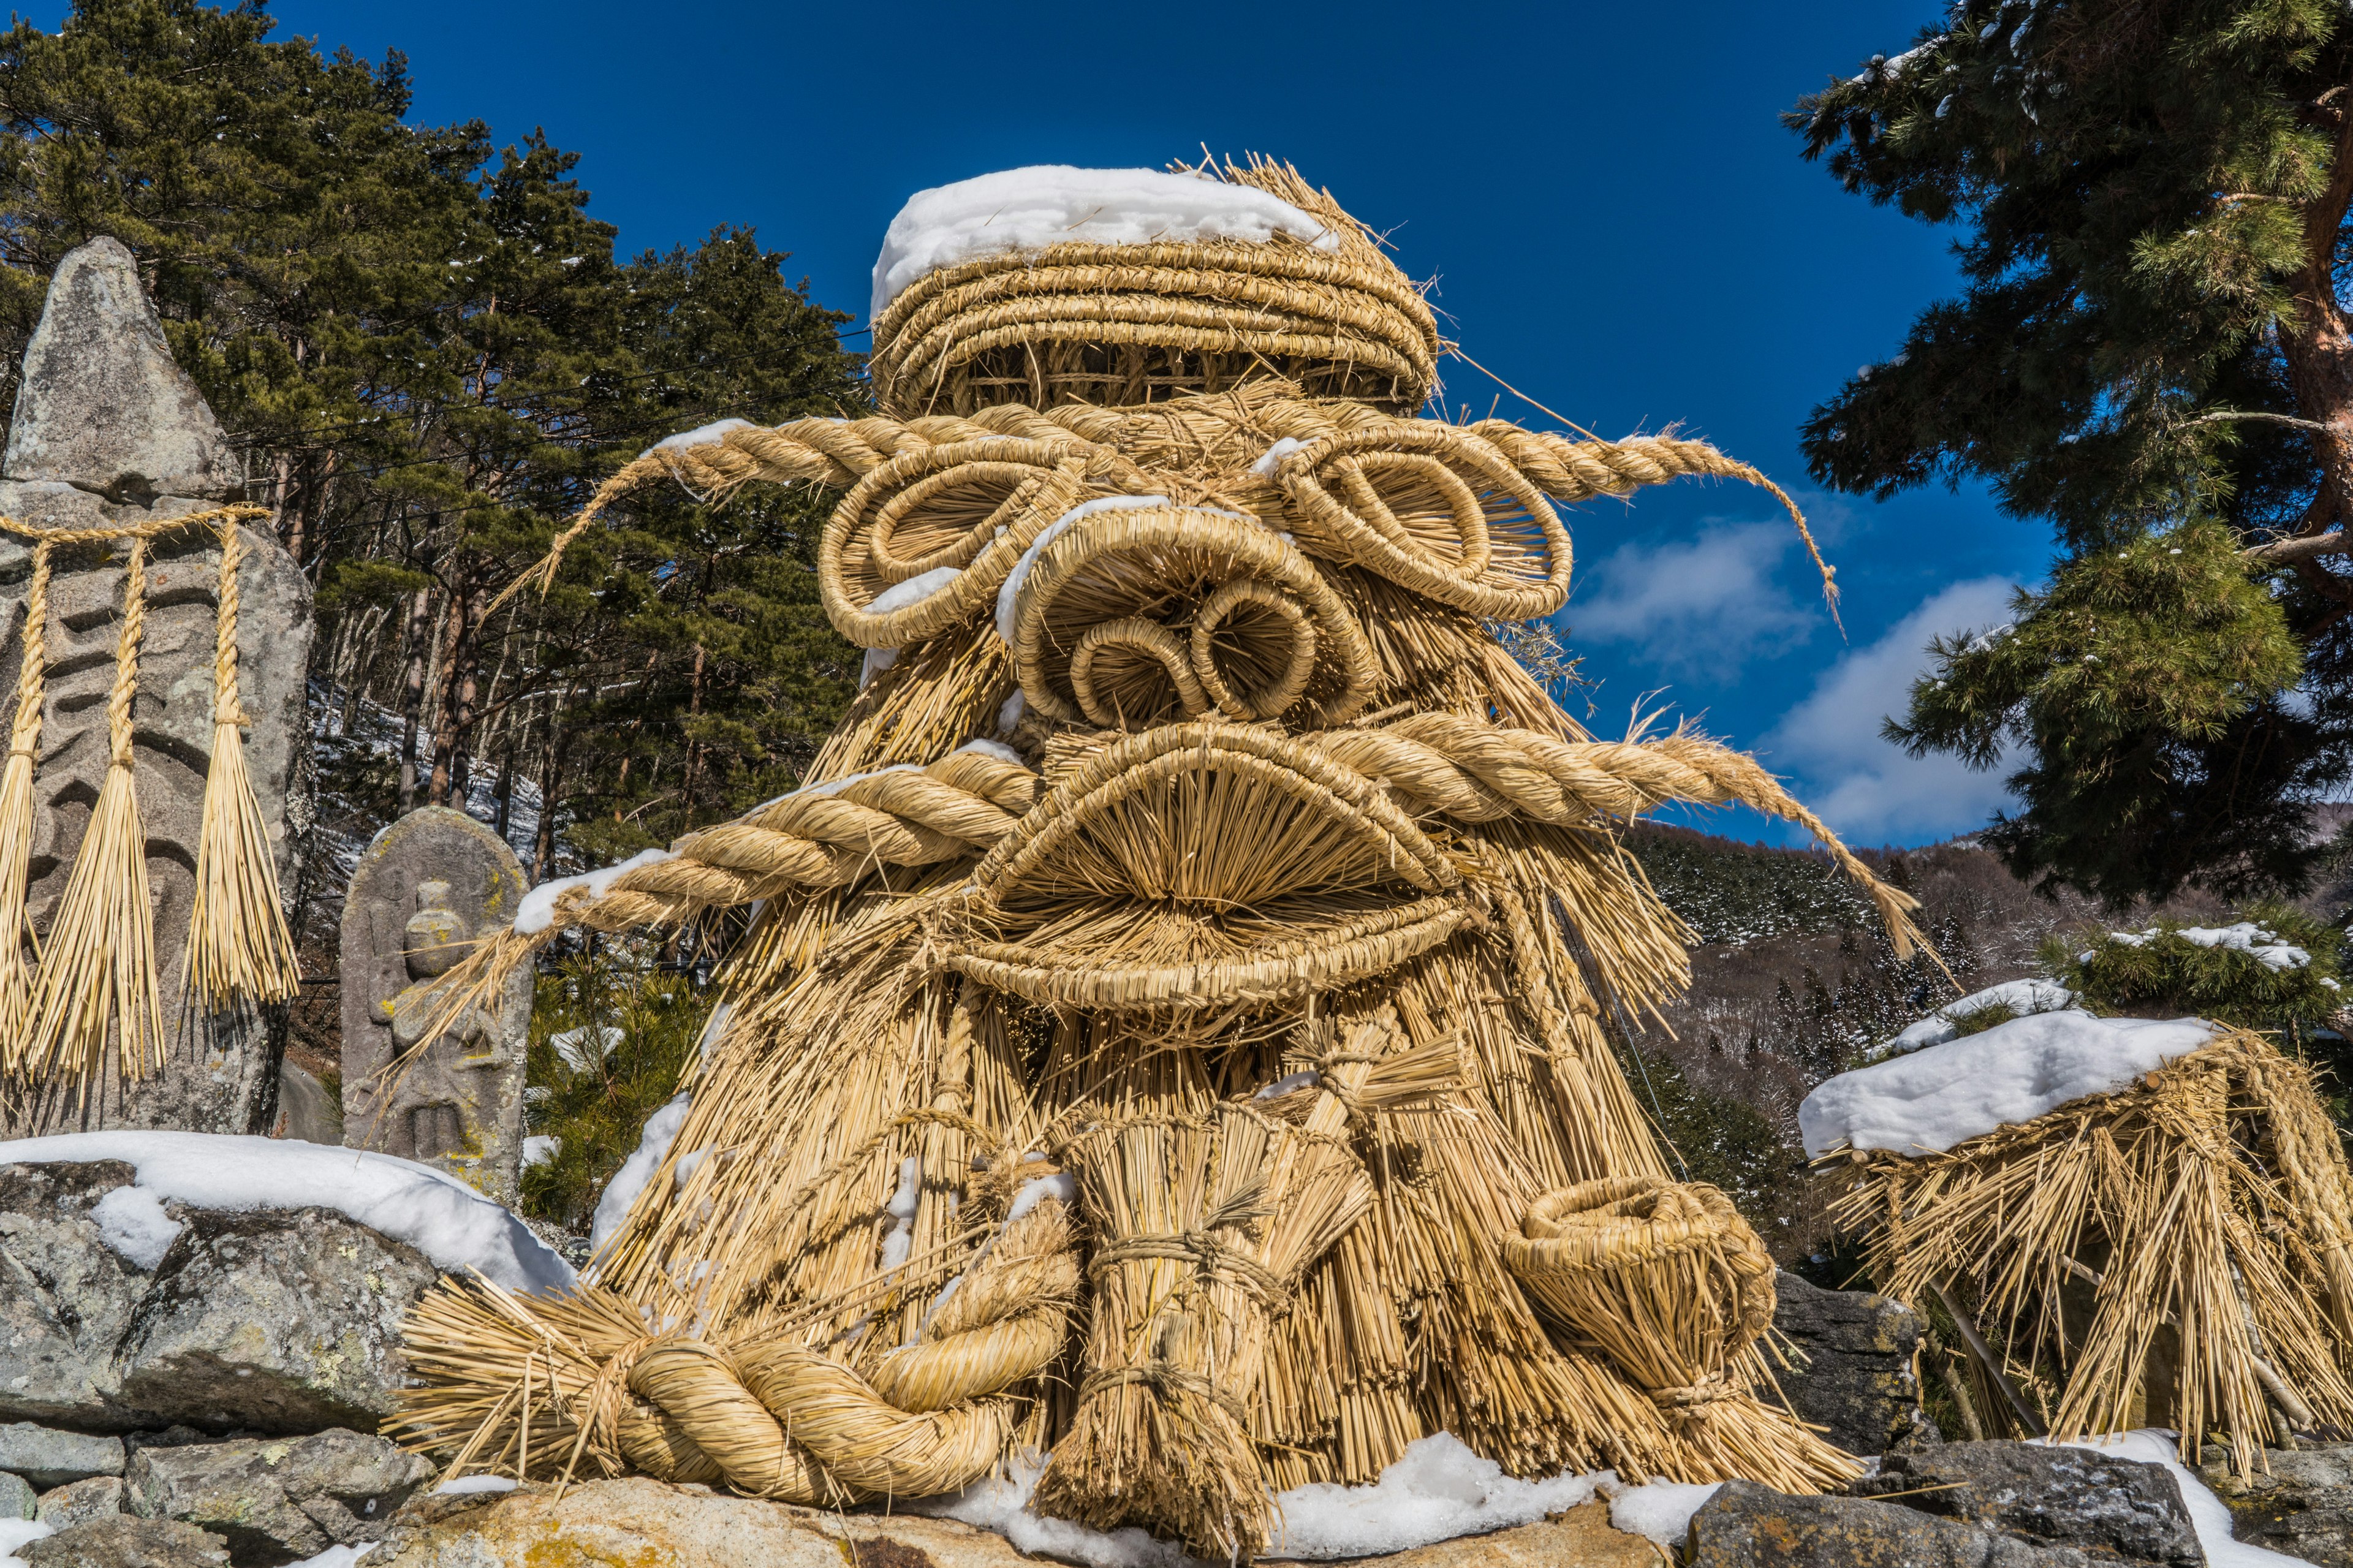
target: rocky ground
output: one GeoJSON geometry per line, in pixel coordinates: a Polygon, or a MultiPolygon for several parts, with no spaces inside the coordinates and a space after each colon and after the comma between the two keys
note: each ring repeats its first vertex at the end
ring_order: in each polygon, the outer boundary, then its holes
{"type": "MultiPolygon", "coordinates": [[[[28,1568],[347,1568],[364,1545],[369,1568],[1010,1568],[1021,1556],[1003,1536],[944,1519],[818,1511],[641,1479],[438,1491],[434,1466],[374,1434],[406,1379],[396,1325],[438,1270],[416,1250],[322,1208],[216,1215],[165,1205],[180,1228],[156,1256],[100,1205],[134,1173],[114,1162],[0,1166],[0,1538],[28,1568]]],[[[1846,1497],[1795,1498],[1740,1481],[1721,1488],[1683,1525],[1613,1516],[1605,1500],[1510,1529],[1371,1560],[1396,1568],[1646,1568],[1783,1564],[1848,1568],[2071,1568],[2092,1564],[2192,1565],[2219,1560],[2221,1508],[2162,1465],[2109,1454],[2000,1442],[1945,1443],[1918,1408],[1919,1320],[1899,1302],[1782,1278],[1778,1328],[1791,1352],[1776,1373],[1796,1410],[1852,1451],[1886,1456],[1846,1497]]],[[[2269,1471],[2245,1485],[2205,1466],[2239,1538],[2320,1564],[2353,1567],[2353,1446],[2268,1455],[2269,1471]]],[[[1175,1568],[1174,1552],[1134,1551],[1123,1557],[1105,1543],[1080,1551],[1092,1568],[1175,1568]]]]}

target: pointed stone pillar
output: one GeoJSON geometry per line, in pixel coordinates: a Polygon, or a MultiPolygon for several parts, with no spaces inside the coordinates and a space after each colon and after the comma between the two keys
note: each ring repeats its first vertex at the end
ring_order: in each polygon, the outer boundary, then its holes
{"type": "MultiPolygon", "coordinates": [[[[200,1017],[182,1011],[182,980],[212,731],[217,551],[207,530],[151,544],[147,618],[134,710],[135,783],[144,826],[164,1018],[174,1037],[166,1070],[134,1086],[119,1079],[111,1054],[105,1079],[87,1096],[53,1088],[0,1106],[0,1132],[11,1136],[100,1127],[156,1127],[236,1133],[267,1131],[278,1066],[259,1017],[200,1017]]],[[[72,250],[58,266],[26,355],[0,473],[0,512],[42,528],[119,525],[202,510],[242,495],[241,463],[195,386],[174,361],[129,249],[110,237],[72,250]]],[[[55,552],[46,637],[47,698],[37,777],[30,912],[37,931],[47,932],[109,761],[106,708],[122,608],[125,543],[55,552]]],[[[291,886],[285,806],[298,748],[307,743],[303,699],[313,623],[310,586],[272,536],[248,529],[240,581],[240,700],[254,721],[246,736],[248,765],[278,854],[281,886],[291,886]]],[[[0,533],[0,710],[12,714],[32,550],[19,536],[0,533]]]]}

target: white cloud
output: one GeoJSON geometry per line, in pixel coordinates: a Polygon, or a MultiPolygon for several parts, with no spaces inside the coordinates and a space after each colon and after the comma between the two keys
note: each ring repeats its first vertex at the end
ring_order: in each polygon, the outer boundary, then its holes
{"type": "Polygon", "coordinates": [[[1821,615],[1775,581],[1776,569],[1793,546],[1795,535],[1786,522],[1715,525],[1688,542],[1623,545],[1592,569],[1596,596],[1569,606],[1567,616],[1575,641],[1638,643],[1648,658],[1670,674],[1685,675],[1705,668],[1718,673],[1753,658],[1777,657],[1806,642],[1821,615]]]}
{"type": "Polygon", "coordinates": [[[1945,752],[1915,760],[1880,735],[1883,719],[1905,711],[1912,681],[1927,667],[1926,645],[1934,636],[1997,626],[2010,619],[2009,598],[2014,584],[2000,577],[1987,577],[1951,584],[1921,604],[1873,645],[1848,652],[1819,679],[1811,694],[1783,716],[1758,746],[1767,765],[1802,780],[1799,796],[1841,837],[1861,843],[1962,833],[1978,826],[2009,800],[2003,766],[1978,773],[1945,752]]]}

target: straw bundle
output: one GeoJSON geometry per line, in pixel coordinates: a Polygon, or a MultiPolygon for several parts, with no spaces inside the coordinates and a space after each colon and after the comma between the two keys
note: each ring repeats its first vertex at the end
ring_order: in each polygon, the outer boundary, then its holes
{"type": "Polygon", "coordinates": [[[27,1074],[70,1076],[87,1086],[99,1068],[111,1028],[116,1034],[122,1072],[134,1081],[162,1068],[166,1039],[160,1014],[154,964],[152,898],[146,871],[144,831],[140,819],[133,780],[132,712],[137,685],[138,652],[144,627],[146,537],[133,542],[124,579],[124,605],[114,679],[107,708],[111,762],[48,937],[24,1063],[27,1074]]]}
{"type": "Polygon", "coordinates": [[[2046,1426],[2056,1439],[2160,1424],[2180,1430],[2185,1459],[2213,1434],[2223,1435],[2241,1475],[2288,1431],[2353,1426],[2353,1186],[2335,1130],[2313,1089],[2311,1071],[2255,1035],[2234,1031],[2150,1074],[2143,1082],[1915,1159],[1879,1151],[1853,1157],[1855,1180],[1837,1210],[1841,1224],[1867,1234],[1877,1279],[1904,1300],[1937,1296],[2002,1350],[1979,1369],[1989,1384],[2017,1401],[2021,1425],[2046,1426]]]}
{"type": "Polygon", "coordinates": [[[1280,235],[1267,244],[1211,241],[1140,245],[1060,244],[1035,252],[988,257],[932,273],[901,293],[875,318],[871,371],[881,403],[893,411],[969,414],[990,403],[1144,405],[1187,393],[1216,392],[1269,374],[1289,377],[1312,392],[1410,413],[1434,389],[1440,342],[1429,306],[1364,226],[1287,166],[1258,162],[1201,172],[1270,192],[1320,220],[1340,242],[1333,252],[1280,235]]]}
{"type": "Polygon", "coordinates": [[[214,731],[204,804],[185,970],[186,995],[208,1011],[223,1011],[240,1000],[268,1004],[290,1000],[301,984],[292,938],[285,919],[275,872],[275,853],[246,766],[243,729],[251,722],[239,703],[237,641],[243,541],[235,520],[220,524],[214,731]]]}
{"type": "Polygon", "coordinates": [[[33,963],[26,949],[37,946],[26,915],[34,815],[33,783],[45,697],[47,610],[53,546],[45,540],[35,544],[27,589],[16,699],[5,771],[0,771],[0,1073],[15,1079],[22,1070],[32,1014],[33,963]]]}
{"type": "Polygon", "coordinates": [[[1685,1449],[1725,1479],[1745,1478],[1800,1492],[1853,1478],[1861,1468],[1784,1412],[1760,1405],[1734,1370],[1739,1358],[1771,1325],[1775,1301],[1772,1258],[1722,1192],[1704,1184],[1675,1185],[1650,1176],[1609,1177],[1548,1193],[1528,1211],[1522,1237],[1504,1242],[1506,1266],[1579,1343],[1609,1357],[1665,1411],[1685,1449]]]}

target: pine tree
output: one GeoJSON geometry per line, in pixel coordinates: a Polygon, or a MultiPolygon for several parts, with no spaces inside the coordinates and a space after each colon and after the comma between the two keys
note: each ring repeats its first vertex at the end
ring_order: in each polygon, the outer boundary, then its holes
{"type": "Polygon", "coordinates": [[[2309,0],[1963,0],[1914,45],[1803,100],[1788,118],[1845,187],[1927,222],[1959,226],[1963,292],[1924,310],[1890,361],[1859,371],[1804,426],[1813,474],[1839,489],[1884,496],[1933,480],[1985,480],[2008,511],[2051,520],[2063,550],[2047,591],[2019,595],[2012,626],[1943,641],[1890,739],[1990,766],[2016,747],[2021,808],[1987,837],[2019,875],[2121,901],[2199,882],[2228,893],[2300,887],[2311,868],[2309,804],[2353,768],[2353,345],[2338,290],[2353,191],[2353,45],[2343,5],[2309,0]]]}

